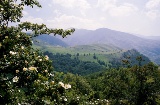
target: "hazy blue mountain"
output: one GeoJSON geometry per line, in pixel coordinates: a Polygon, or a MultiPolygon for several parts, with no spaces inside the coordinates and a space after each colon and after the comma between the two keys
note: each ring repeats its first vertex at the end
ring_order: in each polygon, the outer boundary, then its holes
{"type": "Polygon", "coordinates": [[[143,54],[149,57],[152,61],[156,61],[157,63],[160,63],[160,62],[157,62],[158,60],[156,59],[160,59],[160,42],[155,40],[148,39],[136,36],[128,33],[112,30],[105,28],[99,28],[101,29],[94,30],[76,29],[76,31],[71,36],[67,36],[67,38],[61,39],[69,45],[71,46],[80,45],[97,44],[111,44],[120,48],[125,49],[132,49],[132,48],[136,49],[143,54]]]}
{"type": "Polygon", "coordinates": [[[38,45],[49,45],[58,46],[67,47],[68,45],[64,42],[58,38],[54,37],[56,36],[49,35],[43,34],[45,35],[41,35],[34,38],[35,40],[35,44],[38,45]]]}

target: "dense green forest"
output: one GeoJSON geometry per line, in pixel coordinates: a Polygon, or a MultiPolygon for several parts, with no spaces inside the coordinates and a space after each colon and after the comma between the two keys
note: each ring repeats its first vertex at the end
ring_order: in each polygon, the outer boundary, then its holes
{"type": "MultiPolygon", "coordinates": [[[[128,67],[130,66],[131,67],[135,65],[138,65],[138,63],[136,59],[139,55],[140,56],[143,58],[143,62],[142,60],[141,65],[143,65],[149,63],[150,61],[149,59],[135,50],[133,49],[134,50],[129,50],[121,54],[121,56],[114,56],[107,62],[103,61],[103,59],[100,59],[99,54],[87,54],[79,55],[79,53],[73,55],[66,53],[68,54],[62,54],[58,53],[54,54],[47,51],[48,52],[44,52],[44,55],[48,55],[51,60],[52,60],[52,64],[56,71],[67,73],[67,72],[75,74],[84,75],[90,74],[96,72],[105,70],[111,68],[128,67]],[[83,57],[85,57],[86,60],[88,58],[88,62],[87,60],[84,61],[80,59],[83,57]],[[90,60],[91,57],[94,60],[90,60]]],[[[106,60],[108,57],[107,55],[106,60]]],[[[114,55],[113,53],[112,55],[114,55]]],[[[105,56],[104,54],[103,56],[105,56]]]]}
{"type": "MultiPolygon", "coordinates": [[[[118,69],[109,69],[84,76],[76,75],[69,73],[62,73],[55,72],[64,80],[62,81],[70,83],[73,87],[71,93],[66,93],[69,94],[73,94],[80,98],[78,100],[73,96],[72,98],[70,95],[71,102],[75,102],[74,103],[73,105],[83,104],[84,105],[93,104],[106,105],[106,103],[112,104],[115,105],[156,105],[160,102],[159,98],[160,72],[157,66],[152,63],[149,63],[143,66],[137,65],[129,68],[124,68],[122,67],[118,69]]],[[[138,62],[141,63],[141,57],[138,62]]]]}
{"type": "Polygon", "coordinates": [[[68,54],[48,52],[44,52],[44,53],[37,49],[34,49],[33,41],[34,37],[44,34],[50,34],[59,35],[64,38],[67,35],[71,35],[76,29],[70,29],[66,30],[60,29],[51,29],[47,28],[44,24],[39,25],[28,22],[24,22],[20,23],[20,21],[23,16],[22,11],[26,5],[33,8],[33,6],[41,7],[38,1],[26,0],[20,0],[17,2],[14,0],[5,0],[0,2],[0,12],[1,16],[0,27],[0,104],[3,105],[97,105],[95,104],[102,105],[156,105],[160,104],[160,71],[157,65],[151,62],[148,58],[134,50],[129,50],[125,52],[113,54],[114,53],[109,53],[109,55],[101,55],[103,52],[99,54],[93,52],[89,54],[90,53],[84,53],[68,54]],[[18,26],[9,26],[10,22],[18,23],[18,26]],[[32,31],[32,33],[27,34],[24,30],[28,31],[32,31]],[[110,59],[105,60],[105,57],[110,57],[110,59]],[[86,60],[87,57],[92,59],[86,60]]]}

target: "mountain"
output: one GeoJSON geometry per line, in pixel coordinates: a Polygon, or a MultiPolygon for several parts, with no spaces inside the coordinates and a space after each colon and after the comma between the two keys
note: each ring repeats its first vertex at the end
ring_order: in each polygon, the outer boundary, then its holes
{"type": "Polygon", "coordinates": [[[67,47],[68,45],[64,42],[58,38],[54,36],[45,34],[38,36],[34,38],[34,44],[44,46],[42,45],[47,45],[58,46],[67,47]]]}
{"type": "Polygon", "coordinates": [[[159,64],[160,64],[159,60],[160,58],[160,42],[155,40],[147,39],[133,35],[128,33],[112,30],[105,28],[99,28],[101,29],[94,30],[76,29],[76,31],[71,36],[67,36],[67,38],[61,39],[61,40],[65,42],[69,45],[72,46],[81,45],[98,44],[110,44],[118,47],[124,49],[133,49],[133,48],[137,50],[141,53],[147,56],[153,61],[159,64]]]}

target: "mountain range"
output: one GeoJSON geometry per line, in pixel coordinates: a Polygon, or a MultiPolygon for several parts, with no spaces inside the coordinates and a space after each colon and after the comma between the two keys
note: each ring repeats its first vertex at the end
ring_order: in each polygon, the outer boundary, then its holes
{"type": "Polygon", "coordinates": [[[158,64],[160,64],[160,43],[160,39],[154,37],[152,38],[145,38],[139,37],[135,35],[123,32],[113,30],[105,28],[101,28],[96,30],[76,29],[75,32],[71,35],[67,36],[67,38],[62,38],[59,36],[52,36],[54,35],[49,36],[51,38],[46,38],[48,37],[46,34],[43,38],[42,36],[41,39],[44,42],[55,45],[50,42],[54,42],[53,38],[57,40],[58,40],[59,44],[55,44],[56,45],[65,46],[63,47],[71,46],[88,45],[99,44],[111,45],[127,50],[134,49],[138,50],[138,51],[148,57],[154,62],[158,64]]]}

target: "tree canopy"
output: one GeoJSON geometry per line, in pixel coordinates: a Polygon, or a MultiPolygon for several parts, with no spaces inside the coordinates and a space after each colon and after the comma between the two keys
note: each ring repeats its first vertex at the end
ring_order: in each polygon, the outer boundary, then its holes
{"type": "MultiPolygon", "coordinates": [[[[46,25],[42,24],[41,25],[37,24],[33,24],[29,22],[21,22],[21,19],[23,16],[22,12],[25,6],[31,7],[36,6],[41,8],[41,6],[37,0],[1,0],[0,3],[0,96],[1,104],[42,104],[49,103],[54,100],[55,103],[59,103],[58,97],[64,94],[65,89],[71,88],[70,84],[65,84],[59,81],[54,81],[52,64],[48,57],[39,52],[39,51],[32,48],[32,38],[42,34],[49,34],[53,33],[54,35],[58,34],[64,37],[71,34],[75,30],[73,29],[66,30],[60,29],[49,29],[46,25]],[[16,26],[11,26],[10,23],[16,23],[16,26]],[[32,31],[29,35],[24,31],[32,31]],[[55,94],[51,93],[55,92],[55,94]]],[[[60,100],[63,101],[65,100],[60,100]]]]}

